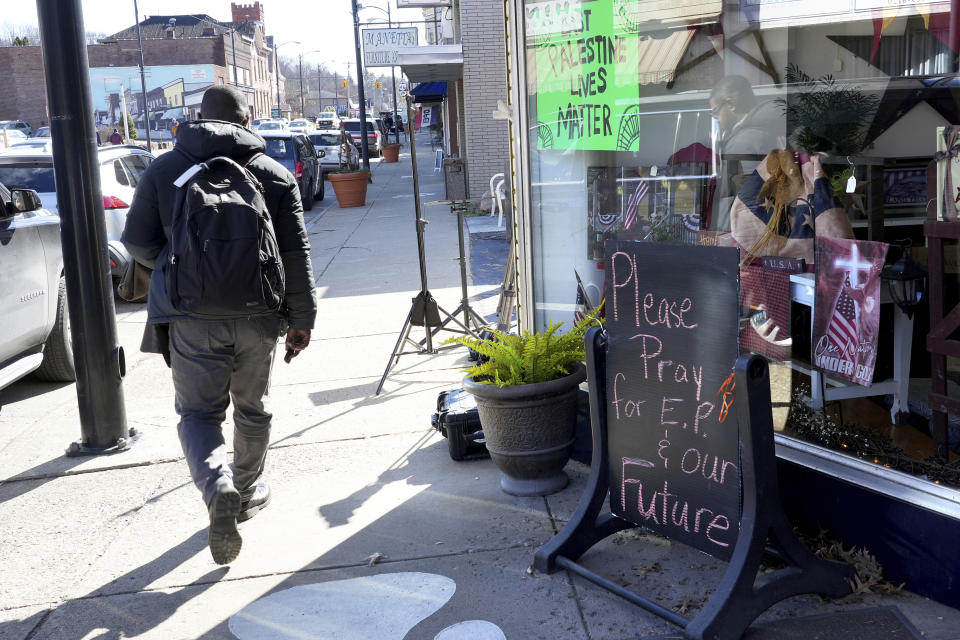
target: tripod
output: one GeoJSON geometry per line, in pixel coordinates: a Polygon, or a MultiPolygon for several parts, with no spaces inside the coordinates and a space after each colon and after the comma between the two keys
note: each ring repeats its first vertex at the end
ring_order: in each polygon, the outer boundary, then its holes
{"type": "MultiPolygon", "coordinates": [[[[438,201],[425,203],[426,206],[446,204],[450,206],[450,210],[457,215],[459,253],[458,260],[460,267],[460,275],[462,296],[458,308],[430,332],[434,335],[442,330],[465,334],[474,335],[469,329],[472,321],[475,331],[479,332],[485,328],[486,322],[470,305],[467,284],[467,277],[464,234],[464,214],[468,201],[457,200],[455,201],[438,201]],[[463,331],[445,328],[459,313],[463,313],[463,323],[456,323],[462,327],[466,327],[468,331],[463,331]]],[[[423,345],[424,341],[419,342],[423,345]]]]}
{"type": "MultiPolygon", "coordinates": [[[[482,326],[482,319],[469,306],[467,295],[463,232],[463,205],[458,210],[459,255],[461,269],[462,301],[455,313],[463,312],[465,318],[463,323],[439,306],[429,291],[427,280],[424,233],[428,221],[422,218],[414,130],[410,126],[410,141],[418,254],[421,285],[420,291],[414,298],[386,367],[374,395],[379,395],[389,371],[399,360],[400,356],[413,353],[436,353],[440,349],[433,346],[433,336],[441,330],[451,331],[477,337],[469,326],[471,318],[482,326]],[[425,338],[418,343],[409,337],[413,326],[424,326],[426,330],[425,338]],[[416,351],[402,351],[404,343],[414,347],[416,351]],[[450,322],[460,329],[446,328],[450,322]],[[441,314],[445,317],[441,321],[441,314]]],[[[413,115],[408,102],[408,122],[413,123],[413,115]]],[[[449,345],[442,348],[451,348],[459,345],[449,345]]]]}

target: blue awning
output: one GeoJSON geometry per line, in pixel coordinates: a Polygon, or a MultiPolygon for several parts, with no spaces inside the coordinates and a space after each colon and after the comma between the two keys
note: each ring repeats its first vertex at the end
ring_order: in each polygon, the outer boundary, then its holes
{"type": "Polygon", "coordinates": [[[419,103],[442,102],[446,96],[447,86],[447,82],[425,82],[417,85],[410,92],[414,98],[414,102],[419,103]]]}

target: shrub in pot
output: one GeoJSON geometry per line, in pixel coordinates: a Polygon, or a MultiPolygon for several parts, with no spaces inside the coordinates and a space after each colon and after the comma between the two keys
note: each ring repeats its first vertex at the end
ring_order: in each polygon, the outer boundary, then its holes
{"type": "Polygon", "coordinates": [[[353,143],[346,131],[342,129],[338,170],[327,174],[341,208],[364,206],[369,176],[369,171],[359,169],[359,160],[353,143]]]}
{"type": "Polygon", "coordinates": [[[584,332],[597,323],[599,308],[567,333],[559,333],[562,324],[550,323],[545,331],[512,335],[493,330],[489,338],[456,337],[446,341],[468,346],[480,355],[479,363],[465,371],[464,389],[475,396],[487,449],[501,473],[501,488],[507,493],[520,496],[546,495],[564,489],[569,480],[563,469],[569,459],[574,441],[578,387],[587,376],[584,364],[584,332]]]}

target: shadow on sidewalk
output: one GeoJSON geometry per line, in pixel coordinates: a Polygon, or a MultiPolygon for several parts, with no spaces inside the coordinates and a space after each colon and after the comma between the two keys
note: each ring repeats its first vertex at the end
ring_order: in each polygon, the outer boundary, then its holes
{"type": "Polygon", "coordinates": [[[130,571],[83,596],[75,598],[25,619],[0,622],[0,638],[20,637],[15,634],[31,622],[26,638],[72,638],[88,640],[116,640],[138,636],[148,632],[169,618],[189,600],[201,594],[224,578],[229,570],[226,566],[215,569],[170,593],[148,590],[148,586],[193,556],[207,550],[206,529],[202,529],[153,560],[130,571]],[[115,599],[137,593],[135,610],[122,605],[115,599]]]}

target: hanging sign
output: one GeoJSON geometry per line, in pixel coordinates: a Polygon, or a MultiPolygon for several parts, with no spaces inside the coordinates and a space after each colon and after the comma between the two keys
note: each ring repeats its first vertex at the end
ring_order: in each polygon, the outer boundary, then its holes
{"type": "Polygon", "coordinates": [[[415,26],[407,28],[390,28],[362,29],[362,36],[364,63],[365,67],[386,66],[397,66],[398,49],[418,46],[418,30],[415,26]]]}
{"type": "Polygon", "coordinates": [[[639,72],[638,37],[629,23],[613,13],[612,2],[534,3],[528,13],[526,22],[534,28],[532,45],[536,59],[538,148],[564,150],[580,149],[601,150],[628,150],[638,139],[639,72]]]}
{"type": "Polygon", "coordinates": [[[739,438],[733,372],[738,350],[738,251],[731,247],[678,246],[643,242],[606,242],[606,323],[608,339],[606,378],[610,509],[615,515],[695,547],[721,559],[729,559],[737,538],[740,515],[739,438]]]}
{"type": "Polygon", "coordinates": [[[817,236],[816,241],[816,261],[818,272],[814,308],[815,312],[813,354],[815,366],[828,376],[846,379],[869,388],[872,383],[878,341],[880,309],[880,273],[883,268],[888,245],[880,242],[862,241],[817,236]]]}

